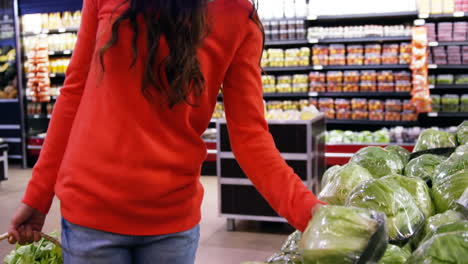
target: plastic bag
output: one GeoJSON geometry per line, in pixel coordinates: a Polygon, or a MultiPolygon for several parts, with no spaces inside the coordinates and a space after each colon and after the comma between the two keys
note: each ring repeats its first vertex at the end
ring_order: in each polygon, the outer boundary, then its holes
{"type": "Polygon", "coordinates": [[[426,183],[422,180],[418,178],[414,177],[406,177],[399,175],[390,175],[382,178],[383,181],[391,182],[397,184],[402,187],[410,193],[421,211],[424,215],[426,219],[434,215],[435,211],[430,194],[429,188],[426,183]]]}
{"type": "Polygon", "coordinates": [[[468,121],[464,121],[463,123],[458,126],[456,134],[458,143],[461,145],[468,143],[468,121]]]}
{"type": "Polygon", "coordinates": [[[291,234],[283,245],[280,252],[275,254],[267,260],[267,263],[278,264],[302,264],[302,257],[299,251],[299,243],[303,234],[299,231],[295,231],[295,232],[291,234]]]}
{"type": "Polygon", "coordinates": [[[466,188],[463,194],[457,202],[461,209],[464,213],[467,218],[468,216],[468,188],[466,188]]]}
{"type": "Polygon", "coordinates": [[[372,175],[368,171],[368,170],[355,163],[348,163],[335,171],[334,175],[328,183],[324,187],[318,196],[319,199],[324,202],[331,205],[344,205],[349,192],[356,186],[362,182],[373,179],[372,175]]]}
{"type": "Polygon", "coordinates": [[[411,255],[411,254],[412,253],[407,250],[394,245],[389,244],[391,245],[388,245],[387,249],[383,257],[378,263],[379,264],[405,264],[407,260],[411,255]]]}
{"type": "Polygon", "coordinates": [[[324,188],[326,184],[330,181],[331,181],[335,174],[341,167],[340,165],[335,165],[326,170],[321,180],[321,188],[324,188]]]}
{"type": "Polygon", "coordinates": [[[383,255],[388,244],[385,226],[385,215],[371,210],[351,207],[333,206],[323,206],[318,209],[303,235],[300,245],[305,264],[312,264],[358,263],[377,262],[383,255]]]}
{"type": "Polygon", "coordinates": [[[410,152],[404,148],[400,146],[395,145],[391,145],[384,148],[388,151],[398,156],[399,156],[405,166],[407,164],[410,158],[410,152]]]}
{"type": "Polygon", "coordinates": [[[375,210],[385,213],[387,217],[387,227],[390,240],[396,243],[401,242],[405,242],[410,238],[423,226],[425,218],[411,194],[398,184],[381,179],[366,181],[354,188],[347,198],[346,205],[375,210]]]}
{"type": "Polygon", "coordinates": [[[374,178],[379,178],[394,173],[401,174],[404,167],[402,160],[396,155],[382,148],[378,147],[367,147],[360,150],[356,153],[352,157],[350,162],[354,162],[367,169],[371,173],[374,178]]]}
{"type": "Polygon", "coordinates": [[[422,132],[419,137],[416,144],[414,151],[415,152],[438,148],[455,148],[457,145],[455,135],[451,134],[451,133],[434,129],[427,129],[422,132]]]}
{"type": "Polygon", "coordinates": [[[424,154],[412,160],[406,165],[405,170],[405,176],[413,177],[417,177],[422,179],[427,182],[431,181],[434,174],[436,167],[446,159],[446,157],[430,154],[424,154]]]}
{"type": "Polygon", "coordinates": [[[438,181],[442,180],[447,177],[447,176],[455,173],[461,171],[468,169],[468,152],[459,151],[455,151],[450,157],[441,163],[440,164],[436,169],[434,173],[432,181],[433,185],[437,184],[438,181]]]}
{"type": "Polygon", "coordinates": [[[433,184],[432,191],[433,198],[437,213],[442,213],[450,209],[457,209],[457,202],[461,197],[464,192],[468,186],[468,169],[467,169],[445,177],[439,180],[433,184]]]}

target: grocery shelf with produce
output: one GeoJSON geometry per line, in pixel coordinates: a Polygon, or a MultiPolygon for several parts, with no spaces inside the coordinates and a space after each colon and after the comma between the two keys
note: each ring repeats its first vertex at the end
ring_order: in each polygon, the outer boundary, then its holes
{"type": "Polygon", "coordinates": [[[366,24],[373,22],[387,20],[393,23],[396,21],[402,21],[406,22],[418,18],[418,13],[415,11],[404,12],[372,13],[355,14],[335,15],[320,15],[318,16],[314,15],[310,15],[307,17],[307,21],[317,23],[327,22],[344,24],[351,21],[354,23],[360,21],[366,24]]]}
{"type": "Polygon", "coordinates": [[[309,96],[312,97],[330,97],[351,98],[355,98],[359,97],[366,98],[398,98],[409,99],[411,96],[409,92],[309,92],[309,96]]]}
{"type": "Polygon", "coordinates": [[[51,35],[56,34],[73,33],[77,33],[79,28],[73,27],[71,27],[69,28],[48,29],[45,29],[41,30],[38,32],[25,32],[20,35],[23,37],[38,36],[51,35]]]}
{"type": "Polygon", "coordinates": [[[419,123],[415,121],[411,122],[395,121],[384,121],[362,120],[339,120],[335,119],[333,120],[329,119],[325,122],[327,123],[327,127],[332,127],[343,126],[347,127],[352,126],[364,126],[364,127],[368,126],[369,128],[374,126],[377,127],[393,127],[397,126],[410,127],[419,125],[419,123]]]}

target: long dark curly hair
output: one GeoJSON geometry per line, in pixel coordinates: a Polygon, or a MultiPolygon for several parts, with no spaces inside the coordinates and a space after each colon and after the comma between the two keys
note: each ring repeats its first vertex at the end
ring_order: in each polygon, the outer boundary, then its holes
{"type": "MultiPolygon", "coordinates": [[[[197,104],[196,99],[201,95],[205,88],[205,80],[197,56],[197,50],[209,32],[209,23],[207,23],[207,4],[212,0],[124,0],[115,10],[126,4],[130,5],[113,23],[111,27],[111,36],[107,43],[100,49],[99,54],[101,65],[105,73],[104,55],[119,39],[119,28],[124,21],[129,21],[133,31],[132,48],[133,59],[129,67],[133,67],[136,62],[138,54],[137,42],[139,37],[138,16],[142,15],[146,24],[148,49],[148,55],[146,59],[141,91],[148,100],[152,101],[152,93],[150,89],[154,89],[165,97],[168,105],[171,108],[183,101],[193,106],[197,104]],[[169,55],[157,66],[156,57],[159,48],[161,35],[166,38],[169,48],[169,55]],[[165,87],[162,81],[164,74],[169,86],[165,87]],[[158,69],[156,74],[154,68],[158,69]],[[191,100],[192,95],[195,101],[191,100]]],[[[263,34],[263,27],[259,18],[254,4],[249,16],[259,27],[263,34]]]]}

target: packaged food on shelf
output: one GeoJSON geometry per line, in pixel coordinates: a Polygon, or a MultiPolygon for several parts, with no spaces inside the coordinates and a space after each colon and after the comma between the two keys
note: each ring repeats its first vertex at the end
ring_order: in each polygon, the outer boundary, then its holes
{"type": "Polygon", "coordinates": [[[383,121],[384,119],[384,112],[380,110],[376,110],[378,111],[370,111],[369,114],[369,120],[378,121],[383,121]]]}
{"type": "Polygon", "coordinates": [[[276,86],[274,85],[267,84],[269,85],[263,85],[263,92],[266,93],[275,93],[276,91],[276,86]]]}
{"type": "Polygon", "coordinates": [[[312,49],[312,53],[314,56],[319,55],[329,55],[329,47],[326,45],[314,45],[312,49]]]}
{"type": "Polygon", "coordinates": [[[329,65],[329,59],[328,55],[313,55],[312,58],[312,62],[314,65],[318,65],[327,66],[329,65]]]}
{"type": "Polygon", "coordinates": [[[344,82],[352,82],[356,83],[359,82],[360,78],[360,76],[359,71],[344,71],[343,75],[344,77],[344,82]]]}
{"type": "Polygon", "coordinates": [[[460,112],[468,113],[468,94],[464,94],[461,96],[460,103],[460,112]]]}
{"type": "Polygon", "coordinates": [[[418,114],[416,112],[412,111],[403,111],[401,115],[401,121],[408,122],[417,121],[418,119],[418,114]]]}
{"type": "Polygon", "coordinates": [[[385,112],[385,121],[401,121],[401,113],[399,112],[385,112]]]}
{"type": "Polygon", "coordinates": [[[309,99],[309,105],[312,105],[318,109],[318,103],[317,99],[313,98],[309,99]]]}
{"type": "Polygon", "coordinates": [[[367,102],[367,100],[362,98],[355,98],[351,100],[351,104],[352,110],[360,110],[367,111],[368,107],[367,102]]]}
{"type": "Polygon", "coordinates": [[[440,112],[441,108],[441,99],[440,95],[431,95],[431,99],[432,101],[431,103],[432,111],[436,112],[440,112]]]}
{"type": "Polygon", "coordinates": [[[459,110],[460,99],[458,95],[452,94],[445,94],[447,95],[443,95],[441,99],[442,108],[442,112],[458,112],[459,110]]]}
{"type": "Polygon", "coordinates": [[[310,72],[309,74],[309,78],[310,82],[326,82],[326,76],[324,72],[310,72]]]}
{"type": "Polygon", "coordinates": [[[363,92],[373,92],[377,91],[377,86],[375,82],[369,81],[361,81],[360,84],[360,91],[363,92]]]}
{"type": "Polygon", "coordinates": [[[345,55],[346,51],[345,45],[341,44],[333,44],[329,46],[329,51],[330,55],[334,55],[338,54],[345,55]]]}
{"type": "Polygon", "coordinates": [[[428,78],[428,83],[431,85],[435,85],[436,83],[436,75],[429,75],[428,78]]]}
{"type": "Polygon", "coordinates": [[[455,80],[454,84],[458,85],[467,84],[468,84],[468,74],[460,74],[455,76],[455,80]]]}
{"type": "Polygon", "coordinates": [[[383,92],[391,92],[395,91],[395,86],[393,82],[387,82],[389,81],[380,82],[379,80],[378,85],[378,91],[383,92]]]}
{"type": "Polygon", "coordinates": [[[441,85],[448,84],[453,84],[454,82],[454,75],[450,74],[439,74],[441,75],[437,75],[437,79],[436,84],[443,84],[441,85]]]}
{"type": "Polygon", "coordinates": [[[411,76],[410,72],[406,71],[402,71],[398,72],[395,72],[393,73],[395,82],[396,81],[411,81],[411,76]]]}
{"type": "Polygon", "coordinates": [[[309,88],[308,84],[307,83],[303,84],[305,83],[296,83],[298,84],[293,84],[292,88],[292,92],[295,93],[304,93],[308,92],[309,88]]]}
{"type": "Polygon", "coordinates": [[[324,113],[326,118],[329,119],[335,119],[335,110],[332,108],[321,108],[320,111],[324,113]]]}
{"type": "Polygon", "coordinates": [[[343,85],[343,92],[359,92],[359,83],[357,82],[344,82],[343,85]]]}
{"type": "Polygon", "coordinates": [[[404,100],[403,103],[403,111],[414,111],[412,112],[416,111],[416,109],[412,102],[410,101],[412,100],[404,100]]]}
{"type": "Polygon", "coordinates": [[[381,55],[379,54],[370,54],[366,53],[364,61],[364,65],[380,65],[382,61],[381,60],[381,55]]]}
{"type": "Polygon", "coordinates": [[[375,70],[364,70],[366,71],[361,71],[361,75],[360,77],[361,81],[365,81],[376,82],[377,80],[377,74],[375,70]]]}
{"type": "Polygon", "coordinates": [[[340,109],[336,111],[336,119],[341,120],[350,120],[351,118],[351,111],[344,109],[340,109]]]}
{"type": "Polygon", "coordinates": [[[411,54],[412,52],[412,47],[411,43],[400,43],[399,50],[400,54],[411,54]]]}
{"type": "Polygon", "coordinates": [[[342,109],[347,110],[351,110],[351,105],[350,100],[344,99],[336,99],[334,103],[335,103],[335,109],[338,110],[342,109]]]}
{"type": "Polygon", "coordinates": [[[308,80],[308,76],[305,74],[296,74],[294,75],[293,76],[292,83],[295,84],[307,84],[309,79],[308,80]]]}
{"type": "Polygon", "coordinates": [[[383,55],[385,53],[389,53],[398,54],[399,50],[399,44],[384,44],[382,50],[383,55]]]}
{"type": "Polygon", "coordinates": [[[276,80],[275,76],[271,75],[263,75],[262,78],[262,84],[265,85],[274,85],[276,84],[276,80]]]}
{"type": "Polygon", "coordinates": [[[330,83],[342,83],[343,81],[343,72],[339,71],[328,71],[327,74],[327,82],[330,83]]]}
{"type": "Polygon", "coordinates": [[[394,80],[394,78],[393,71],[389,70],[384,70],[386,71],[381,71],[377,72],[377,80],[380,82],[393,82],[394,80]]]}
{"type": "Polygon", "coordinates": [[[411,85],[412,84],[408,81],[396,81],[395,86],[395,91],[398,92],[410,92],[412,88],[411,85]]]}
{"type": "Polygon", "coordinates": [[[353,54],[362,55],[364,54],[364,46],[362,45],[348,45],[347,48],[347,54],[349,55],[353,54]]]}
{"type": "Polygon", "coordinates": [[[384,109],[384,102],[382,100],[378,100],[372,99],[374,100],[369,100],[368,105],[369,111],[379,111],[377,110],[383,111],[384,109]]]}
{"type": "Polygon", "coordinates": [[[327,108],[333,109],[335,108],[334,104],[334,100],[331,98],[320,98],[318,101],[318,106],[320,109],[327,108]]]}
{"type": "Polygon", "coordinates": [[[282,76],[278,76],[277,79],[277,84],[292,84],[292,77],[288,75],[284,75],[282,76]]]}
{"type": "Polygon", "coordinates": [[[398,54],[396,53],[383,53],[381,58],[382,64],[386,65],[393,64],[398,64],[399,62],[398,54]]]}
{"type": "Polygon", "coordinates": [[[382,46],[379,44],[369,44],[365,45],[365,54],[376,54],[380,55],[382,52],[382,46]]]}
{"type": "Polygon", "coordinates": [[[345,55],[341,54],[334,54],[329,56],[329,65],[346,65],[346,59],[345,55]]]}
{"type": "Polygon", "coordinates": [[[368,119],[368,115],[369,115],[368,111],[356,110],[355,109],[352,113],[352,120],[364,120],[368,119]]]}
{"type": "Polygon", "coordinates": [[[289,83],[280,83],[276,85],[276,92],[281,93],[291,93],[292,91],[292,85],[289,83]]]}
{"type": "Polygon", "coordinates": [[[310,85],[310,91],[313,92],[325,92],[327,91],[327,87],[325,83],[326,82],[320,82],[316,81],[318,82],[310,82],[309,87],[310,85]]]}
{"type": "Polygon", "coordinates": [[[402,102],[399,100],[393,99],[389,99],[385,101],[385,108],[387,112],[401,112],[402,110],[402,102]]]}
{"type": "Polygon", "coordinates": [[[342,92],[343,90],[343,86],[341,82],[328,82],[327,85],[327,92],[342,92]]]}
{"type": "Polygon", "coordinates": [[[361,54],[349,54],[346,56],[347,64],[348,65],[363,65],[364,63],[364,56],[361,54]]]}

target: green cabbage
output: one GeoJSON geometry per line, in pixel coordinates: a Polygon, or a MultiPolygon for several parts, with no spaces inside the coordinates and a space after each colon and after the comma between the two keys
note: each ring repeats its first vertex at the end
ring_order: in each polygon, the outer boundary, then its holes
{"type": "Polygon", "coordinates": [[[412,196],[419,208],[426,218],[433,216],[435,211],[430,194],[429,188],[426,183],[422,180],[418,178],[414,177],[406,177],[399,175],[390,175],[382,178],[383,181],[390,182],[397,184],[407,190],[412,196]]]}
{"type": "Polygon", "coordinates": [[[295,231],[288,237],[286,241],[283,245],[280,252],[277,253],[268,259],[267,263],[274,264],[302,264],[302,257],[299,251],[299,243],[303,234],[299,231],[295,231]]]}
{"type": "Polygon", "coordinates": [[[427,219],[425,225],[423,237],[424,237],[429,233],[434,231],[438,228],[444,225],[456,222],[464,219],[464,216],[460,213],[456,211],[452,210],[449,210],[445,212],[444,213],[435,215],[427,219]]]}
{"type": "Polygon", "coordinates": [[[321,180],[321,188],[324,188],[327,183],[332,180],[335,175],[335,173],[342,167],[339,165],[335,165],[326,170],[321,180]]]}
{"type": "Polygon", "coordinates": [[[463,194],[457,202],[458,204],[461,208],[464,213],[468,216],[468,188],[466,188],[463,194]]]}
{"type": "Polygon", "coordinates": [[[463,123],[458,126],[456,134],[457,136],[457,140],[460,145],[464,145],[464,144],[468,143],[468,121],[464,121],[463,123]]]}
{"type": "Polygon", "coordinates": [[[332,205],[344,205],[349,192],[356,186],[362,182],[373,179],[372,175],[368,171],[368,170],[354,163],[349,163],[335,170],[334,176],[331,179],[325,186],[320,193],[318,197],[320,200],[332,205]]]}
{"type": "Polygon", "coordinates": [[[354,188],[347,198],[346,205],[375,210],[385,213],[387,217],[387,227],[390,240],[395,241],[404,241],[412,237],[422,226],[424,222],[424,216],[411,194],[405,189],[396,183],[382,179],[378,179],[365,182],[354,188]]]}
{"type": "Polygon", "coordinates": [[[446,159],[445,157],[436,155],[428,154],[424,154],[412,160],[406,165],[405,170],[405,176],[417,177],[422,179],[426,181],[432,180],[436,167],[446,159]]]}
{"type": "Polygon", "coordinates": [[[405,166],[408,162],[410,158],[410,152],[406,149],[400,146],[395,145],[391,145],[384,148],[388,151],[398,156],[402,161],[405,166]]]}
{"type": "Polygon", "coordinates": [[[468,221],[463,220],[459,220],[451,223],[444,224],[427,233],[425,237],[422,242],[423,243],[430,239],[431,237],[445,233],[458,232],[462,231],[464,232],[468,232],[468,221]]]}
{"type": "Polygon", "coordinates": [[[423,243],[416,249],[408,260],[407,264],[458,264],[467,263],[468,257],[468,231],[459,231],[457,232],[451,232],[439,234],[432,237],[423,243]]]}
{"type": "Polygon", "coordinates": [[[433,186],[432,191],[433,198],[437,212],[442,213],[450,209],[457,209],[457,201],[462,195],[465,190],[468,186],[468,170],[464,170],[451,175],[450,175],[438,180],[433,186]]]}
{"type": "Polygon", "coordinates": [[[448,159],[447,159],[437,166],[437,167],[434,173],[433,179],[433,184],[435,184],[439,181],[442,180],[449,175],[450,175],[463,170],[468,169],[468,152],[455,151],[448,159]]]}
{"type": "Polygon", "coordinates": [[[351,162],[354,162],[367,169],[375,178],[379,178],[394,173],[401,174],[404,167],[404,165],[402,161],[399,157],[384,149],[379,147],[367,147],[362,149],[355,153],[351,159],[351,162]]]}
{"type": "Polygon", "coordinates": [[[387,249],[383,257],[378,263],[379,264],[405,264],[407,260],[411,255],[411,252],[397,246],[393,245],[389,244],[391,245],[388,245],[387,249]]]}
{"type": "Polygon", "coordinates": [[[423,131],[420,135],[418,139],[415,147],[414,152],[437,148],[444,148],[455,147],[457,146],[456,141],[455,135],[451,134],[451,133],[434,129],[428,129],[423,131]]]}
{"type": "Polygon", "coordinates": [[[305,264],[332,264],[339,263],[343,264],[352,263],[357,263],[358,260],[365,261],[376,262],[382,257],[388,244],[386,231],[384,225],[385,219],[385,215],[370,210],[350,207],[334,206],[322,206],[317,211],[303,234],[300,246],[305,264]],[[364,258],[362,256],[371,243],[372,248],[372,256],[364,258]]]}

